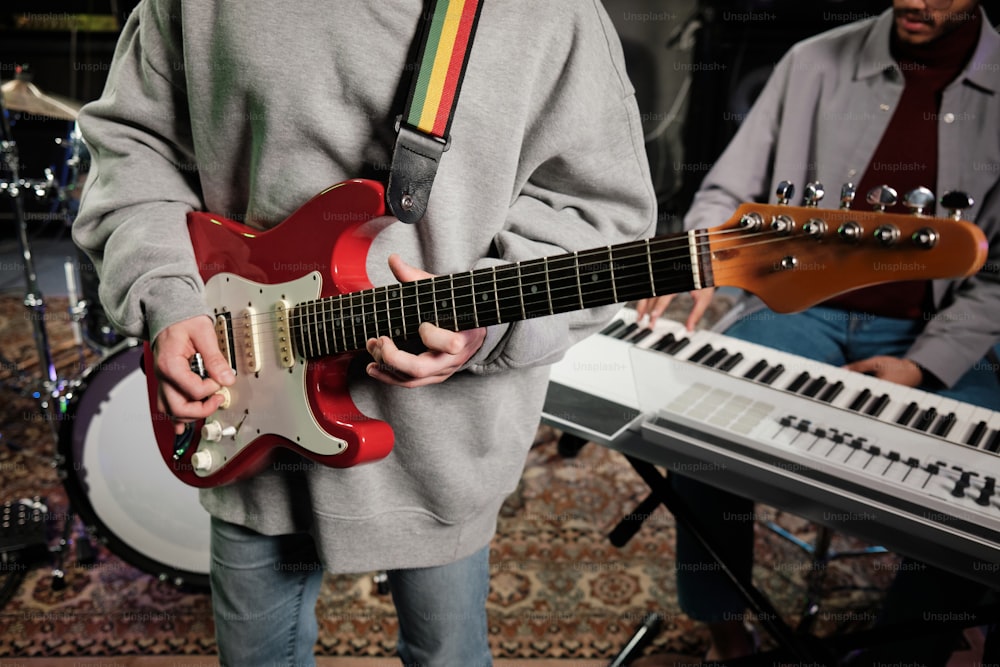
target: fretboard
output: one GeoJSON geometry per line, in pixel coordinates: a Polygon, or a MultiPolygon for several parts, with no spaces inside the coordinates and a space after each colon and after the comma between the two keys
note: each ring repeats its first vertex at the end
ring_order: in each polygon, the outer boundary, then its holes
{"type": "Polygon", "coordinates": [[[369,338],[385,336],[400,340],[416,336],[420,323],[427,322],[455,331],[495,325],[685,291],[714,285],[705,231],[693,231],[596,249],[495,266],[302,302],[293,307],[288,320],[297,355],[308,359],[361,350],[369,338]]]}

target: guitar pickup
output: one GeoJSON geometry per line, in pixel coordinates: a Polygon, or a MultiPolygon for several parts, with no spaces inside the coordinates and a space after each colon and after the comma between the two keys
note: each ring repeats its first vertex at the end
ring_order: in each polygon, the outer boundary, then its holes
{"type": "Polygon", "coordinates": [[[248,372],[255,373],[259,372],[261,368],[261,363],[259,349],[259,341],[258,328],[256,322],[256,311],[251,306],[242,311],[241,315],[242,321],[240,339],[243,359],[248,372]]]}
{"type": "Polygon", "coordinates": [[[282,300],[277,302],[274,307],[276,331],[275,341],[279,363],[283,368],[292,368],[294,365],[294,354],[291,341],[289,323],[289,310],[290,306],[287,301],[282,300]]]}
{"type": "Polygon", "coordinates": [[[231,314],[227,312],[217,313],[215,319],[215,329],[217,340],[220,350],[234,372],[238,372],[233,353],[233,343],[231,321],[231,314]]]}

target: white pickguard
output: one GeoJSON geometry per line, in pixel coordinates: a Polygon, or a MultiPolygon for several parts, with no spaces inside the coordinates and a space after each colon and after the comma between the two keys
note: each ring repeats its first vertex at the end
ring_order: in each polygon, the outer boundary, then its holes
{"type": "Polygon", "coordinates": [[[202,438],[196,451],[210,453],[212,466],[204,469],[195,466],[195,473],[202,477],[214,474],[255,439],[266,434],[278,435],[317,455],[333,455],[343,452],[348,444],[323,430],[313,415],[306,392],[306,364],[298,358],[288,369],[280,362],[276,340],[275,305],[283,301],[291,305],[318,298],[321,292],[322,278],[320,272],[313,272],[290,282],[277,284],[260,284],[230,273],[218,273],[206,282],[205,293],[207,302],[217,314],[227,312],[232,314],[236,381],[229,389],[231,399],[228,407],[219,409],[206,421],[215,420],[223,427],[235,427],[235,433],[213,442],[202,438]],[[241,350],[244,331],[240,324],[242,312],[249,307],[255,312],[259,372],[253,372],[241,350]]]}

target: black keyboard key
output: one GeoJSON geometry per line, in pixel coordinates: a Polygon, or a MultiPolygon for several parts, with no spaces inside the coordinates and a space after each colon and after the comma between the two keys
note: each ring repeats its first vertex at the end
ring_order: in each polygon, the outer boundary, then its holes
{"type": "Polygon", "coordinates": [[[985,421],[980,421],[974,428],[967,439],[965,444],[975,447],[978,447],[985,434],[987,433],[987,425],[985,421]]]}
{"type": "Polygon", "coordinates": [[[653,330],[648,328],[643,328],[630,338],[629,342],[636,344],[638,343],[653,333],[653,330]]]}
{"type": "Polygon", "coordinates": [[[785,371],[785,367],[781,364],[770,368],[761,378],[762,383],[770,385],[785,371]]]}
{"type": "Polygon", "coordinates": [[[919,406],[914,402],[910,402],[900,415],[896,422],[896,423],[904,426],[910,423],[919,410],[919,406]]]}
{"type": "Polygon", "coordinates": [[[991,436],[989,440],[985,445],[985,449],[991,452],[1000,453],[1000,428],[993,431],[991,436]]]}
{"type": "Polygon", "coordinates": [[[678,340],[671,346],[664,350],[667,354],[675,355],[686,347],[691,343],[691,339],[686,337],[678,340]]]}
{"type": "Polygon", "coordinates": [[[936,408],[930,407],[922,413],[912,428],[922,431],[927,431],[933,423],[937,416],[936,408]]]}
{"type": "Polygon", "coordinates": [[[619,329],[625,326],[624,320],[616,319],[610,323],[603,329],[600,332],[600,334],[605,335],[610,335],[619,329]]]}
{"type": "Polygon", "coordinates": [[[808,372],[802,371],[788,386],[786,390],[793,393],[797,393],[801,387],[805,385],[810,379],[808,372]]]}
{"type": "Polygon", "coordinates": [[[936,426],[934,427],[933,434],[942,437],[946,437],[950,432],[957,420],[956,414],[952,412],[941,417],[938,421],[936,426]]]}
{"type": "Polygon", "coordinates": [[[842,392],[845,386],[842,381],[838,381],[833,384],[828,386],[819,399],[824,402],[830,403],[842,392]]]}
{"type": "Polygon", "coordinates": [[[866,412],[866,414],[877,417],[882,413],[891,400],[888,394],[883,394],[870,404],[866,412]]]}
{"type": "Polygon", "coordinates": [[[866,388],[861,391],[848,407],[849,410],[855,411],[859,411],[865,404],[872,395],[870,390],[866,388]]]}
{"type": "Polygon", "coordinates": [[[737,353],[730,356],[719,366],[719,370],[726,372],[730,371],[733,368],[742,361],[744,357],[742,353],[737,352],[737,353]]]}
{"type": "Polygon", "coordinates": [[[616,333],[612,334],[612,337],[623,340],[639,328],[639,324],[635,323],[631,323],[623,329],[616,331],[616,333]]]}
{"type": "Polygon", "coordinates": [[[704,361],[704,365],[708,367],[714,368],[729,355],[728,351],[723,348],[715,352],[704,361]]]}
{"type": "Polygon", "coordinates": [[[662,351],[676,343],[677,340],[673,333],[668,333],[662,337],[650,347],[657,351],[662,351]]]}
{"type": "Polygon", "coordinates": [[[703,358],[707,356],[713,349],[710,344],[705,344],[691,355],[686,361],[697,363],[703,358]]]}
{"type": "Polygon", "coordinates": [[[744,374],[744,378],[752,380],[754,379],[763,371],[768,367],[768,362],[765,360],[760,360],[744,374]]]}
{"type": "Polygon", "coordinates": [[[811,397],[816,397],[819,392],[827,385],[827,379],[824,377],[819,377],[812,381],[802,392],[804,396],[811,397]]]}

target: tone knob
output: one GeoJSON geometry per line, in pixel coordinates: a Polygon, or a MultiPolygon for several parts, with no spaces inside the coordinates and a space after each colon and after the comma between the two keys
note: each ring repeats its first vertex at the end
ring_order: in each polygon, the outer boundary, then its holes
{"type": "Polygon", "coordinates": [[[236,432],[236,428],[232,426],[224,426],[217,420],[208,420],[202,425],[201,434],[202,439],[212,442],[218,442],[224,437],[232,437],[236,432]]]}
{"type": "Polygon", "coordinates": [[[213,459],[210,451],[206,450],[201,450],[196,452],[192,455],[191,462],[195,471],[209,471],[212,467],[213,459]]]}
{"type": "Polygon", "coordinates": [[[231,404],[231,393],[228,387],[222,387],[214,393],[223,396],[223,402],[219,405],[220,409],[228,409],[231,404]]]}

